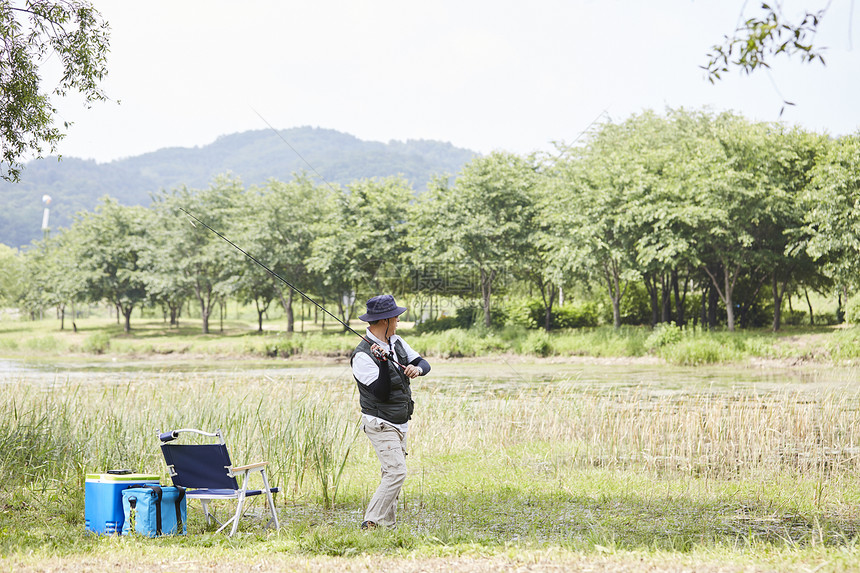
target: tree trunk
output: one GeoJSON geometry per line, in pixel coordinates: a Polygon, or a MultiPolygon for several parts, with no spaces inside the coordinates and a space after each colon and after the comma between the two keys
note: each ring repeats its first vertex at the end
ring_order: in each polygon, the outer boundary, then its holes
{"type": "Polygon", "coordinates": [[[294,315],[293,310],[293,302],[294,290],[290,288],[287,298],[286,310],[287,324],[287,333],[293,333],[295,329],[294,327],[295,323],[294,315]]]}
{"type": "Polygon", "coordinates": [[[202,322],[202,334],[209,334],[209,320],[210,310],[205,303],[204,298],[200,297],[201,316],[202,322]]]}
{"type": "Polygon", "coordinates": [[[837,289],[838,297],[836,315],[837,324],[842,324],[845,320],[845,310],[843,306],[843,298],[846,304],[848,300],[848,288],[845,284],[837,289]]]}
{"type": "MultiPolygon", "coordinates": [[[[344,316],[344,312],[343,297],[337,297],[337,302],[338,314],[342,317],[344,316]]],[[[344,330],[346,330],[345,327],[344,330]]]]}
{"type": "Polygon", "coordinates": [[[735,328],[734,319],[734,311],[732,299],[733,290],[733,286],[729,281],[729,276],[727,270],[724,274],[725,292],[723,298],[726,307],[727,319],[727,328],[729,332],[734,332],[735,328]]]}
{"type": "Polygon", "coordinates": [[[125,307],[120,307],[122,308],[122,312],[124,319],[124,331],[126,334],[130,333],[131,328],[130,325],[130,318],[133,311],[134,305],[130,305],[125,307]]]}
{"type": "Polygon", "coordinates": [[[604,264],[604,274],[609,292],[613,308],[613,325],[616,330],[620,329],[621,323],[620,302],[626,291],[627,283],[622,290],[620,284],[620,280],[617,268],[614,263],[610,264],[604,264]]]}
{"type": "Polygon", "coordinates": [[[774,313],[772,329],[775,332],[779,331],[781,327],[781,309],[785,294],[787,290],[788,282],[788,278],[784,281],[781,288],[777,279],[776,273],[774,273],[772,280],[772,287],[774,306],[774,313]]]}
{"type": "Polygon", "coordinates": [[[556,293],[551,284],[547,284],[545,290],[549,290],[549,296],[544,296],[545,312],[545,317],[544,328],[547,333],[552,329],[552,310],[556,293]]]}
{"type": "Polygon", "coordinates": [[[276,287],[276,291],[278,295],[278,298],[287,318],[287,332],[290,333],[294,332],[293,300],[293,294],[294,292],[292,288],[289,289],[287,297],[285,298],[283,289],[276,287]]]}
{"type": "Polygon", "coordinates": [[[484,325],[487,329],[491,327],[491,313],[490,300],[492,288],[492,283],[495,273],[493,270],[488,271],[482,268],[480,273],[481,277],[481,284],[483,303],[484,325]]]}
{"type": "Polygon", "coordinates": [[[805,298],[809,309],[810,321],[810,325],[814,327],[814,319],[813,308],[808,294],[808,290],[805,286],[804,288],[805,298]]]}
{"type": "Polygon", "coordinates": [[[656,285],[654,279],[649,272],[643,276],[646,289],[649,295],[652,316],[651,321],[651,326],[652,328],[659,322],[659,305],[656,285]]]}
{"type": "Polygon", "coordinates": [[[616,297],[612,297],[613,317],[613,325],[615,330],[619,330],[621,325],[620,308],[620,299],[616,297]]]}
{"type": "Polygon", "coordinates": [[[671,299],[670,280],[663,272],[660,277],[661,293],[661,322],[666,323],[671,322],[671,299]]]}
{"type": "Polygon", "coordinates": [[[673,269],[672,274],[672,283],[674,294],[676,311],[675,316],[676,324],[683,327],[686,323],[685,310],[685,303],[686,299],[689,275],[685,278],[683,290],[681,291],[679,282],[678,271],[673,269]]]}
{"type": "Polygon", "coordinates": [[[772,326],[772,332],[779,332],[781,325],[781,313],[782,297],[780,292],[776,273],[774,273],[772,277],[772,293],[774,305],[774,310],[772,326]]]}
{"type": "Polygon", "coordinates": [[[708,295],[708,313],[707,322],[709,330],[714,331],[717,325],[717,317],[718,295],[716,289],[713,284],[709,284],[708,295]]]}
{"type": "Polygon", "coordinates": [[[711,277],[712,283],[721,299],[724,303],[726,307],[727,323],[727,329],[732,333],[735,329],[735,321],[733,304],[732,300],[733,290],[741,269],[741,264],[736,264],[731,274],[727,263],[724,260],[722,265],[723,273],[723,289],[721,290],[716,276],[706,265],[704,268],[705,272],[711,277]]]}

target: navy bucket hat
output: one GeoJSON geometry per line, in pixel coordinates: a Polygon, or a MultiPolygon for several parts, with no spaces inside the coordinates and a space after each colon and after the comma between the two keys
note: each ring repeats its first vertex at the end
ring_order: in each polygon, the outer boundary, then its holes
{"type": "Polygon", "coordinates": [[[359,319],[366,322],[371,322],[394,317],[406,312],[407,308],[403,307],[397,306],[393,295],[379,295],[369,299],[366,304],[367,310],[366,314],[359,316],[359,319]]]}

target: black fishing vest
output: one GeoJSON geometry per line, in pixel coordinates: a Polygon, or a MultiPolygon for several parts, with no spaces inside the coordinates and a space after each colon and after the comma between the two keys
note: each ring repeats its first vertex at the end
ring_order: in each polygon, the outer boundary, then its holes
{"type": "MultiPolygon", "coordinates": [[[[388,364],[391,383],[391,392],[387,401],[380,401],[367,386],[356,379],[359,390],[360,405],[363,414],[377,417],[396,424],[402,424],[410,420],[414,407],[411,397],[410,379],[402,372],[401,368],[395,365],[389,359],[388,364]]],[[[372,353],[370,349],[371,345],[367,340],[362,340],[352,353],[350,364],[357,353],[364,353],[371,357],[374,363],[379,366],[380,362],[372,353]]],[[[400,364],[407,365],[407,356],[399,340],[394,343],[394,350],[397,360],[400,364]]]]}

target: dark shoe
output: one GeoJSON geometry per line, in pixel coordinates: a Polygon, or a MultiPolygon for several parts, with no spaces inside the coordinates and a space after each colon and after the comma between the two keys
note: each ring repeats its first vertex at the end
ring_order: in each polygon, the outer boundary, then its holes
{"type": "Polygon", "coordinates": [[[370,530],[375,529],[377,528],[377,524],[375,522],[371,521],[365,521],[361,523],[360,529],[363,530],[370,530]]]}

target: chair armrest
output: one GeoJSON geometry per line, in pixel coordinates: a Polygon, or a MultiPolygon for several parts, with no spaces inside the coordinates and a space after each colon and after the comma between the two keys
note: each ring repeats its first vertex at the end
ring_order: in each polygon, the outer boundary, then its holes
{"type": "MultiPolygon", "coordinates": [[[[240,466],[230,467],[230,475],[237,477],[242,476],[242,483],[240,487],[240,494],[248,489],[250,477],[252,472],[259,472],[264,486],[265,491],[270,492],[272,489],[269,484],[266,474],[267,461],[240,466]]],[[[267,493],[267,495],[271,495],[271,493],[267,493]]]]}
{"type": "Polygon", "coordinates": [[[242,466],[234,466],[230,469],[234,472],[238,472],[263,468],[267,465],[267,462],[259,462],[242,466]]]}

